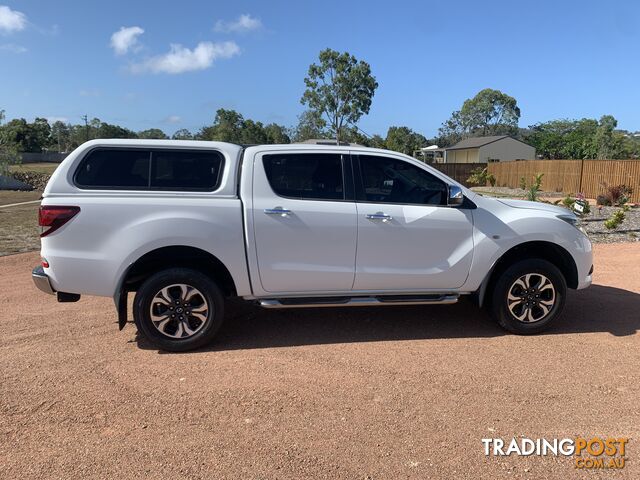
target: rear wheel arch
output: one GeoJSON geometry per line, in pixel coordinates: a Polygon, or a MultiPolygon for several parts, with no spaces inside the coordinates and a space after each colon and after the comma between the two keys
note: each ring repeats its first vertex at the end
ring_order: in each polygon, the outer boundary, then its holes
{"type": "Polygon", "coordinates": [[[119,290],[123,288],[127,291],[136,291],[146,278],[160,271],[172,268],[189,268],[200,272],[206,275],[216,282],[225,296],[235,296],[237,291],[234,280],[226,266],[214,255],[197,247],[176,245],[158,248],[145,253],[129,266],[122,277],[119,290]]]}
{"type": "Polygon", "coordinates": [[[578,273],[576,264],[573,258],[569,252],[561,246],[551,242],[543,241],[530,241],[515,246],[508,250],[496,261],[491,269],[486,276],[478,291],[478,301],[481,307],[491,297],[492,289],[500,275],[511,265],[521,260],[528,259],[540,259],[548,261],[554,265],[560,270],[564,277],[568,287],[574,289],[578,287],[578,273]]]}

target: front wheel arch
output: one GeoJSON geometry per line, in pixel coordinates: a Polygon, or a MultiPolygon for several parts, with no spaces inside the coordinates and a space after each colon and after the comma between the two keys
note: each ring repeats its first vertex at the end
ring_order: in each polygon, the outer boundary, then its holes
{"type": "Polygon", "coordinates": [[[517,245],[506,251],[493,265],[485,277],[479,288],[475,293],[479,306],[481,307],[490,301],[493,289],[497,280],[508,267],[521,260],[530,259],[539,259],[547,261],[551,263],[558,268],[564,277],[568,288],[575,289],[578,287],[578,272],[576,263],[570,253],[562,247],[554,243],[545,241],[532,241],[517,245]]]}

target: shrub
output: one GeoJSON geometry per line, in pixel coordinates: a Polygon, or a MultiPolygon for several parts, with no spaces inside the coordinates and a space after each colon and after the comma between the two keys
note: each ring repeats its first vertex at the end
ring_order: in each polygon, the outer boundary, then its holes
{"type": "Polygon", "coordinates": [[[468,177],[467,182],[471,184],[485,186],[489,183],[493,187],[496,183],[496,179],[494,175],[488,172],[488,168],[479,167],[471,171],[471,175],[468,177]]]}
{"type": "Polygon", "coordinates": [[[605,188],[605,192],[604,197],[609,202],[608,205],[617,206],[621,206],[628,202],[633,192],[633,188],[623,184],[617,185],[609,185],[603,184],[605,188]]]}
{"type": "Polygon", "coordinates": [[[526,195],[526,199],[530,201],[538,201],[539,197],[539,192],[538,188],[534,185],[533,185],[528,188],[526,195]]]}
{"type": "Polygon", "coordinates": [[[539,173],[534,175],[534,185],[538,191],[541,189],[542,183],[542,178],[544,175],[544,173],[539,173]]]}
{"type": "Polygon", "coordinates": [[[569,195],[568,195],[563,199],[562,200],[562,204],[567,208],[572,209],[574,205],[576,200],[569,195]]]}
{"type": "Polygon", "coordinates": [[[534,180],[532,184],[527,189],[526,193],[525,198],[530,201],[539,201],[539,193],[541,188],[542,182],[543,172],[538,174],[534,175],[534,180]]]}
{"type": "Polygon", "coordinates": [[[608,229],[615,229],[624,221],[625,217],[625,212],[621,209],[615,211],[611,216],[611,217],[604,222],[604,226],[608,229]]]}
{"type": "Polygon", "coordinates": [[[596,204],[599,206],[611,206],[611,204],[610,202],[605,195],[599,194],[596,199],[596,204]]]}
{"type": "Polygon", "coordinates": [[[526,180],[524,176],[523,175],[520,179],[519,184],[520,189],[525,190],[527,189],[527,185],[526,180]]]}

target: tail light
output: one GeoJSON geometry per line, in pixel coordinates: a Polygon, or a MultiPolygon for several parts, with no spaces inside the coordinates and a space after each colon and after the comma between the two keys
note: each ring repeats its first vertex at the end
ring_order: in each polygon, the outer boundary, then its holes
{"type": "Polygon", "coordinates": [[[52,233],[65,224],[80,212],[80,208],[76,206],[41,206],[39,210],[39,225],[41,228],[41,232],[40,237],[44,237],[52,233]]]}

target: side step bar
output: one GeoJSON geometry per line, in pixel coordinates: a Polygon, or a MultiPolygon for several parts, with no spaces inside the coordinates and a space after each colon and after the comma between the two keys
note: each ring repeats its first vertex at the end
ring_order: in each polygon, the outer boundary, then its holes
{"type": "Polygon", "coordinates": [[[452,304],[457,302],[459,298],[459,294],[434,294],[432,295],[422,295],[418,296],[414,295],[378,296],[364,297],[314,297],[296,298],[262,299],[257,302],[261,307],[274,309],[279,308],[329,307],[367,306],[400,305],[452,304]]]}

